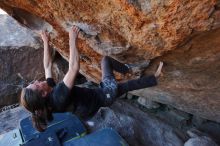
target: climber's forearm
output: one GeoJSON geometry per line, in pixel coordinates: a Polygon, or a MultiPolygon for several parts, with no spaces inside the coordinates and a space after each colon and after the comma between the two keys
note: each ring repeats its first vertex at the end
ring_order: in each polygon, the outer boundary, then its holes
{"type": "Polygon", "coordinates": [[[45,77],[47,78],[51,78],[52,76],[52,68],[51,70],[52,66],[52,51],[50,47],[49,46],[49,40],[48,36],[49,37],[47,33],[44,31],[41,32],[41,37],[43,41],[44,50],[43,61],[44,68],[45,72],[45,77]]]}
{"type": "Polygon", "coordinates": [[[77,27],[74,27],[70,30],[69,35],[69,43],[70,47],[69,60],[69,67],[68,71],[65,76],[63,80],[63,81],[68,88],[71,89],[73,87],[74,83],[74,81],[79,70],[79,54],[78,50],[76,46],[76,40],[79,30],[77,27]]]}

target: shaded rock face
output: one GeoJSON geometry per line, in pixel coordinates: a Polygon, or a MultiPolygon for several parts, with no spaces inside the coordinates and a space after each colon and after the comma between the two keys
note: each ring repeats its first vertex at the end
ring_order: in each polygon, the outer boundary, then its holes
{"type": "MultiPolygon", "coordinates": [[[[218,30],[207,32],[197,36],[191,41],[186,45],[172,52],[165,55],[159,59],[156,59],[155,62],[162,60],[166,63],[163,71],[163,75],[159,80],[160,85],[156,87],[151,88],[132,92],[134,94],[143,96],[155,101],[157,101],[174,106],[174,107],[204,118],[209,119],[220,122],[220,103],[219,99],[220,95],[220,62],[220,39],[219,35],[220,31],[218,28],[218,30]]],[[[155,68],[152,65],[151,68],[155,68]]]]}
{"type": "Polygon", "coordinates": [[[189,140],[185,142],[184,146],[197,146],[195,145],[204,146],[218,146],[218,144],[214,141],[207,135],[195,129],[193,129],[186,132],[188,133],[188,134],[191,138],[189,140]]]}
{"type": "Polygon", "coordinates": [[[219,146],[208,137],[202,136],[204,137],[198,137],[190,139],[183,145],[186,146],[194,146],[198,145],[203,146],[219,146]]]}
{"type": "MultiPolygon", "coordinates": [[[[6,12],[17,20],[21,24],[34,30],[46,29],[51,32],[52,37],[51,41],[55,49],[61,53],[64,58],[68,59],[68,28],[74,24],[81,28],[81,30],[77,44],[81,55],[81,67],[80,72],[90,80],[98,83],[101,79],[100,62],[102,55],[109,55],[124,63],[136,63],[144,61],[142,60],[154,59],[147,73],[152,73],[156,66],[157,60],[165,60],[164,75],[159,81],[161,83],[156,88],[147,89],[134,93],[173,106],[187,112],[201,116],[208,119],[220,122],[219,89],[220,82],[219,71],[219,36],[217,32],[220,23],[219,0],[199,0],[201,1],[179,0],[116,0],[114,1],[108,0],[100,2],[96,0],[56,1],[52,0],[42,1],[38,0],[30,1],[2,0],[0,5],[6,12]]],[[[124,80],[130,77],[124,77],[117,74],[117,80],[124,80]]]]}
{"type": "Polygon", "coordinates": [[[43,77],[44,77],[43,64],[41,63],[35,63],[42,59],[42,50],[35,50],[34,48],[26,47],[21,47],[17,48],[11,47],[7,47],[5,48],[1,47],[0,52],[0,65],[1,63],[0,72],[0,107],[18,102],[18,97],[23,86],[34,79],[39,79],[43,77]],[[34,55],[35,53],[35,57],[31,57],[34,55]]]}
{"type": "Polygon", "coordinates": [[[98,113],[90,120],[86,122],[90,124],[89,129],[92,131],[94,131],[101,128],[111,127],[117,130],[123,138],[127,141],[129,145],[134,146],[160,146],[169,145],[182,146],[186,138],[184,134],[180,134],[180,131],[170,126],[156,118],[135,108],[127,103],[118,100],[118,102],[115,102],[111,108],[107,107],[99,109],[98,113]]]}

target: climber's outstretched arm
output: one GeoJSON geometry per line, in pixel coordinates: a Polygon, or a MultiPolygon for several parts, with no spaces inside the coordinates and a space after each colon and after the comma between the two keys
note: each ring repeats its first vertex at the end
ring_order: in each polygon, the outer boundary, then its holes
{"type": "Polygon", "coordinates": [[[49,46],[49,36],[47,32],[43,31],[41,31],[40,34],[44,44],[44,52],[43,61],[45,73],[45,78],[52,78],[52,50],[49,46]]]}
{"type": "Polygon", "coordinates": [[[74,26],[70,29],[69,34],[69,43],[70,47],[69,62],[69,67],[68,71],[65,76],[63,80],[63,81],[68,88],[71,89],[73,87],[74,83],[74,81],[79,70],[79,55],[78,50],[76,46],[76,39],[78,35],[79,31],[79,28],[75,26],[74,26]]]}

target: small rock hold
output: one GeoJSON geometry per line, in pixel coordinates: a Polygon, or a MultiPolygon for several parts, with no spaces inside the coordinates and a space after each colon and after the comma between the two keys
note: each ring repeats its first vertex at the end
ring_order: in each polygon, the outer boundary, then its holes
{"type": "Polygon", "coordinates": [[[201,137],[191,138],[183,145],[186,146],[218,146],[213,140],[208,137],[204,136],[201,137]]]}
{"type": "Polygon", "coordinates": [[[131,100],[133,97],[133,95],[128,93],[127,95],[127,99],[131,100]]]}
{"type": "Polygon", "coordinates": [[[141,97],[138,98],[138,103],[145,107],[149,109],[155,109],[160,107],[161,106],[157,103],[151,100],[141,97]]]}

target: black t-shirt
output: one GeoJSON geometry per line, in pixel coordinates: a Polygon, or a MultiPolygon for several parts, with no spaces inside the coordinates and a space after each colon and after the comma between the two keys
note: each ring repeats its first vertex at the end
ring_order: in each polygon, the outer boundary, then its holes
{"type": "MultiPolygon", "coordinates": [[[[102,88],[90,89],[89,88],[73,86],[73,87],[74,88],[70,89],[65,85],[63,81],[59,83],[56,85],[53,79],[48,77],[47,82],[49,86],[53,87],[52,91],[49,95],[49,99],[51,107],[52,107],[54,112],[64,112],[70,104],[74,106],[74,110],[73,112],[77,115],[82,118],[87,118],[91,116],[102,106],[111,106],[105,104],[107,99],[105,94],[102,88]]],[[[145,88],[157,85],[157,81],[154,75],[151,76],[146,76],[138,79],[132,80],[130,80],[124,83],[119,83],[118,86],[118,93],[117,97],[129,91],[145,88]]]]}
{"type": "Polygon", "coordinates": [[[52,78],[48,78],[47,81],[48,85],[52,87],[53,89],[49,96],[50,103],[52,107],[54,112],[64,112],[67,108],[68,106],[73,105],[74,107],[74,113],[82,118],[86,118],[93,115],[99,108],[101,105],[101,98],[103,98],[102,91],[100,88],[94,89],[85,88],[81,87],[74,86],[71,90],[65,85],[63,81],[57,84],[56,85],[54,81],[52,78]]]}

